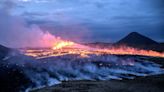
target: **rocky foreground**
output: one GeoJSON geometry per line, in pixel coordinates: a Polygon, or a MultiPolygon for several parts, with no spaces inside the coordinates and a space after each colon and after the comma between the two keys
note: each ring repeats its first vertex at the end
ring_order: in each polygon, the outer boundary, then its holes
{"type": "Polygon", "coordinates": [[[144,77],[138,78],[131,80],[119,80],[101,81],[74,81],[62,82],[61,84],[49,87],[48,87],[41,89],[30,91],[33,92],[164,92],[164,86],[163,88],[164,82],[164,75],[155,75],[157,76],[144,77]]]}
{"type": "MultiPolygon", "coordinates": [[[[163,88],[164,82],[164,74],[162,75],[155,75],[144,77],[140,77],[133,79],[114,80],[104,81],[90,81],[86,80],[74,81],[64,81],[60,84],[49,87],[47,87],[40,89],[33,90],[30,92],[164,92],[164,86],[163,88]]],[[[164,67],[164,63],[164,58],[151,58],[153,61],[162,65],[163,65],[162,67],[164,67]]]]}
{"type": "MultiPolygon", "coordinates": [[[[24,90],[30,87],[36,88],[35,82],[39,81],[43,81],[43,83],[47,81],[45,76],[46,74],[41,71],[45,72],[45,69],[48,73],[47,67],[46,67],[42,69],[40,65],[44,64],[44,66],[47,64],[43,63],[36,63],[35,59],[28,57],[12,51],[12,50],[3,46],[0,46],[0,83],[1,87],[0,88],[0,92],[24,92],[24,90]],[[42,74],[42,77],[38,79],[39,78],[34,75],[39,75],[37,74],[42,74]],[[34,79],[37,78],[37,80],[36,81],[32,80],[34,79]],[[28,73],[27,71],[33,71],[28,73]],[[39,68],[35,66],[40,66],[39,68]],[[31,76],[29,78],[29,75],[33,75],[31,76]]],[[[79,81],[65,81],[60,84],[49,87],[44,87],[46,88],[32,90],[31,92],[164,92],[164,89],[162,85],[164,84],[164,75],[153,75],[155,76],[144,77],[140,77],[133,79],[114,80],[98,81],[81,80],[79,81]]],[[[148,57],[149,58],[144,57],[140,57],[140,59],[144,60],[153,61],[156,63],[163,65],[162,67],[164,68],[164,58],[160,58],[148,57]]],[[[123,58],[128,57],[132,57],[130,56],[119,55],[117,56],[123,58]]],[[[48,67],[50,67],[48,63],[47,65],[48,67]]],[[[159,69],[157,68],[152,68],[155,69],[159,69]]],[[[146,64],[148,63],[144,63],[142,64],[146,64]]]]}

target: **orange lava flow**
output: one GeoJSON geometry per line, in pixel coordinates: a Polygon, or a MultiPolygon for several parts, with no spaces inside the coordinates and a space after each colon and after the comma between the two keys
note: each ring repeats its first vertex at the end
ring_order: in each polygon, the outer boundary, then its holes
{"type": "Polygon", "coordinates": [[[101,50],[105,53],[119,55],[138,55],[145,56],[160,57],[164,57],[164,53],[162,53],[150,50],[143,50],[130,47],[122,47],[118,48],[108,49],[101,50]]]}
{"type": "Polygon", "coordinates": [[[99,48],[94,48],[87,46],[79,44],[69,41],[62,41],[55,43],[53,47],[48,49],[27,49],[22,51],[26,54],[24,55],[26,55],[35,57],[39,59],[40,58],[45,58],[53,56],[61,56],[71,54],[78,55],[83,58],[85,58],[89,57],[89,55],[93,54],[98,55],[102,55],[106,54],[113,55],[138,55],[145,56],[160,57],[164,57],[164,53],[162,53],[150,50],[142,50],[129,47],[124,46],[120,47],[112,47],[103,49],[99,48]]]}

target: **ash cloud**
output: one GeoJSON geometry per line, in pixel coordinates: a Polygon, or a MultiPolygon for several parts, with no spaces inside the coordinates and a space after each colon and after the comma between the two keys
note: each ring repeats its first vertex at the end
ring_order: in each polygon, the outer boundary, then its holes
{"type": "Polygon", "coordinates": [[[34,24],[29,26],[23,17],[19,16],[15,16],[11,14],[12,9],[16,6],[16,3],[11,0],[7,0],[9,1],[1,1],[0,10],[0,18],[1,22],[0,23],[0,44],[10,47],[14,48],[23,47],[47,47],[52,46],[53,42],[57,40],[57,38],[56,38],[48,32],[46,31],[41,30],[38,26],[34,24]]]}

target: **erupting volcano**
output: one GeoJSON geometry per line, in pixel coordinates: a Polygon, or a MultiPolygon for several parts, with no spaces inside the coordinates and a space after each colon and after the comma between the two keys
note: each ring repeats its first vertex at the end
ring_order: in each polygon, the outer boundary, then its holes
{"type": "MultiPolygon", "coordinates": [[[[125,78],[128,79],[133,79],[137,76],[147,76],[159,74],[163,74],[164,72],[160,65],[148,60],[151,58],[164,58],[164,53],[151,50],[147,50],[135,48],[123,45],[118,46],[114,44],[109,46],[103,46],[95,44],[81,44],[68,40],[64,40],[58,37],[56,38],[50,34],[45,37],[48,38],[52,38],[40,42],[49,42],[51,47],[45,48],[29,48],[17,49],[21,51],[21,53],[11,50],[10,52],[9,49],[2,46],[2,52],[7,53],[4,56],[1,52],[0,54],[2,61],[3,69],[5,64],[9,72],[13,72],[13,75],[5,75],[8,76],[12,76],[23,77],[22,82],[27,82],[27,84],[22,85],[21,82],[17,88],[26,88],[22,90],[28,91],[30,89],[47,85],[52,85],[60,83],[64,80],[68,81],[71,80],[109,80],[113,79],[117,80],[121,80],[125,78]],[[13,67],[18,69],[13,71],[13,67]]],[[[2,80],[6,81],[5,79],[2,80]]]]}
{"type": "Polygon", "coordinates": [[[162,34],[164,34],[163,27],[164,0],[88,0],[0,0],[0,87],[0,92],[137,92],[164,92],[164,87],[163,89],[164,81],[163,77],[164,75],[164,39],[162,34]],[[123,37],[124,35],[128,36],[123,37]]]}
{"type": "Polygon", "coordinates": [[[80,44],[70,41],[61,40],[59,41],[55,43],[54,42],[54,46],[43,50],[44,49],[24,49],[22,50],[25,54],[29,56],[33,56],[37,58],[42,58],[54,56],[59,56],[71,54],[75,54],[83,56],[89,56],[91,54],[101,55],[105,54],[112,55],[136,55],[147,56],[160,57],[164,57],[164,53],[163,52],[159,52],[151,50],[147,50],[134,48],[126,46],[122,46],[122,45],[118,47],[112,46],[104,48],[103,46],[103,48],[99,47],[100,48],[93,47],[87,46],[89,45],[84,45],[80,44]]]}

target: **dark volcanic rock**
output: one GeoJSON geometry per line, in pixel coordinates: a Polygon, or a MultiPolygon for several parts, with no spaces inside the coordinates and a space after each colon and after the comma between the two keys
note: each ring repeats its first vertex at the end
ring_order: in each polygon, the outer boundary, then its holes
{"type": "Polygon", "coordinates": [[[26,77],[21,69],[22,68],[20,68],[16,66],[8,66],[5,64],[2,65],[1,63],[0,67],[1,71],[0,69],[0,87],[1,85],[0,90],[0,92],[18,92],[22,90],[22,91],[26,89],[29,85],[30,82],[28,78],[26,77]]]}
{"type": "Polygon", "coordinates": [[[61,84],[55,86],[47,87],[45,88],[32,91],[30,92],[164,92],[164,87],[163,89],[164,82],[164,78],[163,80],[164,75],[158,75],[154,76],[144,77],[134,79],[132,80],[119,80],[101,81],[85,81],[87,80],[79,81],[72,81],[64,82],[61,84]]]}
{"type": "Polygon", "coordinates": [[[8,53],[10,50],[10,49],[1,45],[0,46],[0,60],[4,58],[8,53]]]}
{"type": "Polygon", "coordinates": [[[8,48],[0,45],[0,87],[1,85],[0,90],[0,92],[19,92],[21,90],[25,90],[25,89],[28,85],[30,82],[29,80],[24,74],[21,67],[19,67],[16,65],[11,64],[7,61],[4,59],[8,54],[8,53],[12,50],[8,48]]]}

